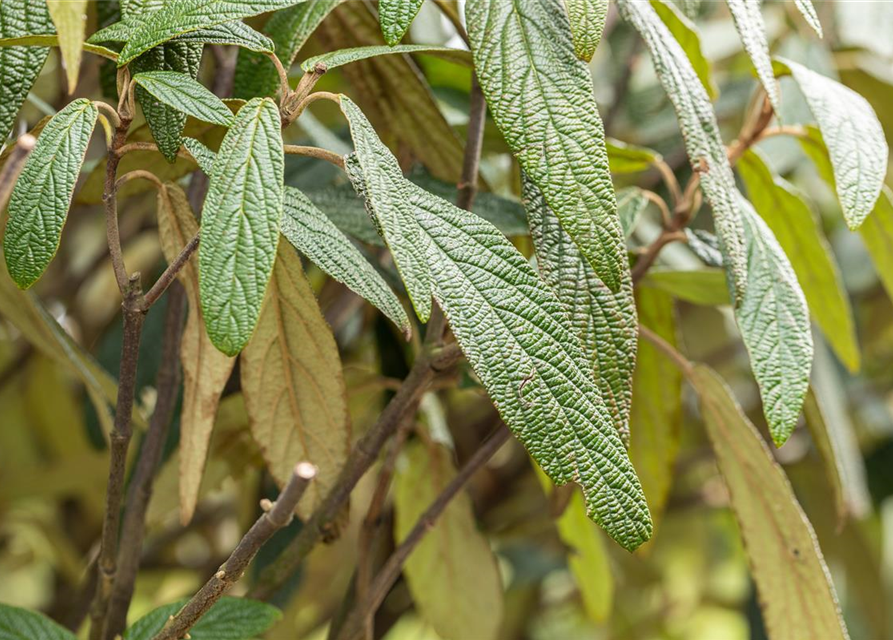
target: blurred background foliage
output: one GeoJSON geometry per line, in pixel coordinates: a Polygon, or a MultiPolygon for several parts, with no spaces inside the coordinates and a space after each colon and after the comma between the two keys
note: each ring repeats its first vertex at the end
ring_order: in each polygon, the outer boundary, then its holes
{"type": "MultiPolygon", "coordinates": [[[[631,556],[580,515],[579,496],[542,484],[521,446],[512,441],[469,486],[467,496],[451,507],[376,616],[376,635],[391,640],[453,638],[669,638],[734,640],[766,637],[742,542],[691,391],[670,369],[650,386],[661,393],[660,441],[637,441],[634,418],[631,454],[639,472],[665,488],[648,497],[657,523],[655,539],[631,556]],[[410,592],[429,594],[422,606],[410,592]]],[[[89,399],[112,393],[120,343],[119,298],[107,256],[100,201],[103,141],[95,135],[59,254],[33,294],[21,293],[4,275],[0,288],[0,602],[43,610],[61,622],[75,622],[85,606],[77,597],[100,530],[107,468],[102,415],[89,399]]],[[[757,145],[771,166],[804,193],[834,251],[853,310],[862,363],[841,363],[818,334],[808,421],[824,419],[837,459],[803,421],[788,443],[775,453],[820,540],[852,638],[892,638],[893,543],[893,274],[872,264],[859,234],[846,230],[835,195],[794,138],[773,137],[757,145]]],[[[236,374],[223,395],[194,521],[179,525],[175,423],[149,512],[149,532],[131,617],[190,593],[217,567],[258,513],[258,499],[276,493],[250,435],[236,374]]],[[[439,58],[387,56],[339,68],[323,77],[318,89],[346,93],[359,103],[408,170],[454,184],[458,179],[469,104],[470,69],[439,58]]],[[[822,41],[805,25],[793,2],[766,2],[763,9],[773,53],[798,61],[855,89],[871,103],[893,143],[893,2],[817,2],[825,35],[822,41]]],[[[720,371],[753,423],[766,433],[758,394],[728,303],[723,278],[682,243],[669,246],[639,290],[639,305],[672,302],[680,350],[720,371]]],[[[491,404],[468,370],[463,369],[426,396],[407,450],[398,462],[395,491],[383,514],[384,531],[403,529],[433,496],[437,465],[449,469],[467,458],[497,419],[491,404]]],[[[689,172],[675,116],[637,36],[611,9],[604,38],[591,64],[595,93],[610,138],[655,149],[684,181],[689,172]]],[[[345,368],[354,434],[363,434],[406,372],[411,349],[372,308],[307,263],[308,273],[338,341],[345,368]]],[[[358,532],[376,481],[369,473],[352,496],[350,518],[337,540],[317,548],[277,600],[286,615],[268,638],[325,638],[327,621],[340,611],[355,567],[358,532]]],[[[702,55],[700,74],[715,90],[715,105],[727,143],[738,131],[757,82],[724,3],[680,0],[675,7],[680,30],[696,24],[687,41],[688,55],[702,55]]],[[[126,263],[146,274],[159,274],[164,265],[156,231],[155,198],[146,182],[132,182],[120,208],[126,263]]],[[[360,237],[369,230],[357,201],[344,198],[343,176],[326,163],[288,156],[285,181],[315,195],[319,206],[360,237]]],[[[382,42],[372,3],[352,0],[334,9],[299,52],[298,61],[325,51],[382,42]]],[[[66,104],[65,73],[54,50],[22,111],[17,136],[66,104]]],[[[518,201],[520,173],[495,125],[488,120],[481,169],[488,191],[518,201]]],[[[290,142],[315,144],[340,152],[350,148],[345,124],[334,106],[319,103],[287,132],[290,142]]],[[[139,415],[151,414],[164,311],[155,307],[147,318],[139,369],[139,415]]],[[[463,46],[454,29],[429,1],[410,30],[411,42],[463,46]]],[[[156,152],[135,152],[126,160],[170,179],[203,179],[183,157],[172,165],[156,152]]],[[[808,124],[813,120],[793,81],[782,80],[782,124],[808,124]]],[[[89,57],[73,97],[109,95],[108,70],[89,57]]],[[[208,87],[227,74],[235,51],[208,48],[199,75],[208,87]]],[[[615,185],[663,189],[656,171],[620,163],[615,185]]],[[[659,211],[649,205],[630,240],[631,251],[647,244],[659,233],[659,211]]],[[[187,131],[215,149],[223,131],[190,120],[187,131]]],[[[88,34],[110,15],[114,2],[92,1],[88,34]]],[[[296,522],[263,551],[260,564],[268,563],[301,525],[296,522]]],[[[256,91],[250,69],[236,74],[234,98],[256,91]]],[[[371,553],[385,558],[394,536],[378,537],[371,553]]],[[[507,226],[519,211],[498,204],[493,214],[507,226]]],[[[533,254],[529,237],[513,237],[525,255],[533,254]]],[[[634,395],[640,420],[655,419],[634,395]]],[[[709,216],[702,211],[693,226],[709,229],[709,216]]],[[[377,258],[383,249],[367,242],[362,249],[377,258]]]]}

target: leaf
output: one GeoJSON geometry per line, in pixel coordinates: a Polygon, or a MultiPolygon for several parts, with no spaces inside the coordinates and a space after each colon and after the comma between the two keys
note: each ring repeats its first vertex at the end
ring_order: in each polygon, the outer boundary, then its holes
{"type": "MultiPolygon", "coordinates": [[[[179,486],[181,522],[185,524],[191,520],[197,501],[212,431],[222,391],[231,374],[235,361],[215,349],[203,328],[199,296],[199,273],[194,260],[189,260],[177,276],[185,289],[189,307],[189,312],[181,340],[180,357],[183,373],[183,397],[180,415],[180,481],[179,486]]],[[[167,262],[171,264],[198,232],[199,227],[183,190],[173,183],[167,183],[158,192],[158,220],[161,245],[167,262]]]]}
{"type": "Polygon", "coordinates": [[[729,491],[732,508],[738,522],[759,594],[763,620],[769,637],[775,640],[798,640],[802,638],[845,639],[848,635],[841,616],[834,588],[811,526],[798,503],[782,470],[774,460],[759,434],[743,413],[720,377],[706,365],[695,365],[689,377],[700,397],[701,409],[718,465],[729,491]]]}
{"type": "Polygon", "coordinates": [[[790,261],[807,301],[812,317],[820,327],[843,364],[852,372],[860,368],[860,356],[851,308],[840,274],[829,245],[822,234],[812,210],[790,183],[774,175],[758,151],[748,150],[738,163],[738,171],[746,187],[754,207],[769,227],[790,261]]]}
{"type": "Polygon", "coordinates": [[[59,37],[59,46],[65,68],[69,95],[74,93],[78,79],[85,36],[87,0],[46,0],[49,12],[59,37]]]}
{"type": "MultiPolygon", "coordinates": [[[[633,382],[629,456],[638,474],[656,527],[662,518],[673,482],[674,468],[678,452],[682,423],[682,376],[676,367],[647,340],[639,339],[638,356],[633,382]]],[[[639,287],[636,293],[640,322],[672,346],[677,346],[676,324],[673,300],[669,295],[658,290],[639,287]]]]}
{"type": "Polygon", "coordinates": [[[712,209],[714,221],[735,299],[739,300],[744,294],[747,284],[747,258],[739,196],[709,97],[680,45],[675,40],[649,4],[632,0],[624,0],[618,4],[621,14],[641,35],[650,53],[659,78],[676,111],[688,155],[694,169],[699,170],[701,187],[712,209]]]}
{"type": "Polygon", "coordinates": [[[809,25],[817,34],[820,38],[823,37],[823,30],[814,6],[811,0],[795,0],[795,4],[806,21],[809,25]]]}
{"type": "Polygon", "coordinates": [[[151,71],[139,73],[133,76],[133,81],[162,103],[199,120],[228,127],[233,121],[233,116],[228,107],[214,94],[195,80],[185,74],[172,71],[151,71]]]}
{"type": "Polygon", "coordinates": [[[784,59],[777,60],[789,70],[803,93],[817,122],[831,159],[837,192],[848,227],[855,231],[870,213],[878,198],[886,172],[889,149],[880,124],[872,108],[864,98],[850,89],[797,63],[784,59]]]}
{"type": "MultiPolygon", "coordinates": [[[[48,46],[36,47],[17,46],[0,48],[0,140],[5,141],[12,130],[16,117],[42,68],[49,54],[48,46]]],[[[52,31],[53,27],[45,2],[30,0],[3,0],[0,4],[0,37],[5,39],[52,31]]]]}
{"type": "Polygon", "coordinates": [[[266,36],[256,31],[239,20],[211,26],[179,36],[172,41],[176,43],[189,43],[233,45],[255,52],[267,54],[273,52],[275,48],[273,41],[266,36]]]}
{"type": "Polygon", "coordinates": [[[723,271],[719,269],[702,269],[690,271],[682,271],[659,269],[651,269],[641,282],[641,286],[661,291],[668,294],[677,299],[695,304],[707,306],[721,306],[730,304],[728,289],[723,271]]]}
{"type": "Polygon", "coordinates": [[[886,185],[882,191],[871,214],[867,217],[859,231],[866,248],[875,266],[876,271],[889,296],[893,299],[893,193],[886,185]]]}
{"type": "MultiPolygon", "coordinates": [[[[431,275],[421,240],[421,235],[407,190],[408,182],[404,179],[397,160],[380,140],[369,122],[357,106],[347,96],[340,96],[341,109],[348,120],[356,151],[356,160],[362,173],[359,183],[363,187],[357,191],[365,198],[368,208],[379,225],[418,316],[424,322],[428,321],[431,311],[431,275]]],[[[348,171],[356,189],[359,184],[348,163],[348,171]]]]}
{"type": "Polygon", "coordinates": [[[652,0],[650,4],[683,50],[711,100],[717,99],[718,90],[712,76],[711,65],[703,53],[700,35],[695,24],[680,11],[672,2],[664,0],[652,0]]]}
{"type": "Polygon", "coordinates": [[[687,227],[685,230],[686,240],[690,249],[706,266],[720,268],[724,266],[724,262],[722,254],[719,248],[719,240],[715,235],[707,231],[698,229],[692,229],[687,227]]]}
{"type": "Polygon", "coordinates": [[[648,148],[630,144],[613,138],[606,138],[606,146],[611,174],[620,174],[636,173],[650,169],[655,162],[661,159],[660,153],[648,148]]]}
{"type": "Polygon", "coordinates": [[[768,96],[774,112],[779,114],[780,102],[780,94],[773,70],[772,60],[770,55],[765,26],[761,12],[761,4],[752,0],[727,0],[732,17],[745,49],[749,56],[755,68],[759,79],[768,96]]]}
{"type": "Polygon", "coordinates": [[[476,71],[492,115],[529,179],[541,189],[547,202],[602,281],[613,291],[618,291],[628,269],[623,235],[617,216],[602,125],[594,98],[588,67],[575,56],[568,19],[560,0],[469,0],[465,8],[476,71]]]}
{"type": "Polygon", "coordinates": [[[398,326],[408,340],[411,334],[411,325],[404,309],[397,297],[374,268],[324,213],[319,210],[303,193],[293,187],[285,187],[284,215],[281,224],[281,232],[297,250],[304,254],[332,278],[344,284],[374,305],[398,326]]]}
{"type": "Polygon", "coordinates": [[[184,137],[183,144],[195,160],[199,167],[206,175],[210,176],[213,171],[213,167],[216,160],[216,152],[212,151],[200,141],[194,138],[184,137]]]}
{"type": "Polygon", "coordinates": [[[605,27],[609,6],[608,0],[564,0],[565,6],[569,19],[576,57],[585,62],[590,62],[600,42],[605,27]]]}
{"type": "MultiPolygon", "coordinates": [[[[281,619],[282,615],[278,609],[268,604],[244,598],[224,596],[189,630],[191,640],[247,640],[261,635],[281,619]]],[[[124,640],[151,640],[159,632],[170,617],[178,612],[187,601],[182,600],[155,609],[136,621],[124,634],[124,640]]]]}
{"type": "Polygon", "coordinates": [[[431,55],[465,66],[473,66],[471,55],[466,51],[449,47],[426,45],[409,44],[405,45],[385,46],[371,46],[343,49],[319,55],[309,58],[302,63],[301,67],[305,72],[310,71],[318,64],[322,63],[330,70],[344,65],[371,58],[384,55],[419,53],[431,55]]]}
{"type": "Polygon", "coordinates": [[[594,374],[597,387],[618,432],[626,443],[629,439],[629,417],[632,388],[632,377],[636,359],[637,325],[636,311],[631,277],[627,274],[620,288],[615,294],[602,282],[584,259],[570,237],[562,228],[556,215],[546,204],[542,194],[531,182],[525,179],[523,183],[524,195],[538,266],[543,278],[561,302],[581,343],[583,354],[594,374]]]}
{"type": "Polygon", "coordinates": [[[78,99],[70,103],[47,123],[26,163],[10,197],[9,216],[4,241],[6,262],[10,275],[20,288],[26,289],[40,278],[57,251],[76,183],[98,113],[96,106],[88,99],[78,99]]]}
{"type": "MultiPolygon", "coordinates": [[[[503,587],[496,560],[487,539],[477,528],[468,494],[462,491],[452,500],[406,561],[403,571],[418,612],[434,629],[438,636],[448,640],[495,640],[498,634],[503,608],[503,587]]],[[[426,444],[417,441],[408,445],[398,463],[394,481],[394,541],[399,544],[410,532],[418,519],[456,474],[449,449],[437,443],[426,444]]]]}
{"type": "MultiPolygon", "coordinates": [[[[6,48],[15,47],[28,48],[59,47],[59,36],[54,34],[41,34],[39,35],[27,35],[0,39],[0,48],[6,48]]],[[[118,54],[114,51],[101,46],[84,43],[82,46],[83,50],[111,60],[116,60],[118,54]]]]}
{"type": "Polygon", "coordinates": [[[753,372],[760,390],[764,411],[773,440],[778,447],[784,444],[796,426],[803,400],[808,387],[813,354],[813,346],[806,300],[789,261],[768,226],[742,196],[741,200],[748,246],[748,268],[749,280],[747,290],[735,311],[736,319],[749,354],[753,372]]]}
{"type": "Polygon", "coordinates": [[[284,8],[296,4],[302,0],[178,0],[178,1],[155,11],[145,17],[130,35],[118,58],[118,67],[123,66],[144,52],[177,36],[191,32],[266,12],[284,8]]]}
{"type": "Polygon", "coordinates": [[[382,31],[387,44],[392,46],[396,45],[401,41],[423,4],[425,0],[380,0],[379,7],[379,18],[382,31]]]}
{"type": "Polygon", "coordinates": [[[76,640],[76,636],[66,629],[57,624],[42,614],[25,609],[4,604],[0,604],[0,640],[76,640]]]}
{"type": "Polygon", "coordinates": [[[202,313],[208,334],[214,346],[229,356],[237,354],[247,343],[257,323],[265,293],[273,269],[283,205],[284,160],[279,111],[273,100],[257,98],[243,106],[222,142],[210,179],[208,192],[203,210],[202,239],[199,248],[200,293],[202,313]]]}
{"type": "Polygon", "coordinates": [[[350,428],[345,389],[338,349],[330,329],[323,318],[311,289],[303,273],[300,259],[293,249],[282,243],[278,251],[278,257],[255,336],[242,353],[241,380],[253,436],[260,447],[271,474],[281,487],[288,481],[297,462],[308,461],[317,466],[318,474],[297,509],[302,518],[307,518],[333,485],[346,459],[350,443],[350,428]]]}
{"type": "Polygon", "coordinates": [[[631,237],[636,227],[640,216],[645,210],[649,204],[649,200],[644,194],[642,190],[636,187],[629,187],[617,191],[617,208],[618,216],[626,239],[631,237]]]}

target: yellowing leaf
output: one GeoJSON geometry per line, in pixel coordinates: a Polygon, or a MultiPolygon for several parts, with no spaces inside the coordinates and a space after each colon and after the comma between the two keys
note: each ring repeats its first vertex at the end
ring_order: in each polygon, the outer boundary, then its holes
{"type": "Polygon", "coordinates": [[[77,85],[85,36],[87,0],[46,0],[50,15],[58,33],[60,50],[65,67],[69,94],[73,93],[77,85]]]}

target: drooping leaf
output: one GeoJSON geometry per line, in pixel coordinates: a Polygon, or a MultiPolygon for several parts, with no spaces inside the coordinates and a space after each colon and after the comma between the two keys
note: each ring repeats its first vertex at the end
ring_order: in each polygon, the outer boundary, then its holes
{"type": "Polygon", "coordinates": [[[202,312],[208,334],[213,344],[227,355],[235,355],[244,347],[255,328],[275,259],[283,201],[284,160],[279,110],[271,100],[256,98],[243,106],[222,142],[210,179],[209,188],[203,211],[202,238],[199,249],[200,292],[202,312]]]}
{"type": "Polygon", "coordinates": [[[407,288],[407,292],[419,318],[424,322],[429,318],[431,311],[431,276],[421,239],[421,235],[410,200],[407,188],[409,184],[403,176],[397,160],[380,140],[369,122],[357,106],[348,98],[341,96],[340,101],[342,110],[348,120],[356,151],[355,159],[359,166],[362,175],[359,179],[349,171],[355,187],[362,185],[357,191],[365,198],[368,207],[377,222],[393,256],[395,264],[407,288]]]}
{"type": "Polygon", "coordinates": [[[324,63],[329,70],[348,64],[367,59],[384,55],[419,53],[431,55],[466,66],[472,66],[471,54],[464,50],[448,47],[414,44],[386,46],[371,46],[343,49],[319,55],[309,58],[302,63],[301,67],[305,72],[311,70],[319,63],[324,63]]]}
{"type": "Polygon", "coordinates": [[[626,238],[631,237],[636,227],[640,217],[647,207],[649,203],[648,199],[640,189],[636,187],[628,187],[617,191],[617,209],[622,229],[626,238]]]}
{"type": "Polygon", "coordinates": [[[619,290],[628,266],[622,232],[616,213],[616,205],[605,147],[604,131],[594,98],[588,67],[576,58],[567,15],[560,0],[470,0],[465,7],[476,71],[493,117],[529,178],[539,187],[549,205],[602,281],[613,291],[619,290]]]}
{"type": "Polygon", "coordinates": [[[707,92],[710,99],[715,99],[718,95],[718,90],[712,76],[710,63],[703,53],[700,35],[695,24],[687,17],[670,0],[652,0],[651,4],[655,11],[684,51],[694,70],[707,92]]]}
{"type": "Polygon", "coordinates": [[[753,64],[762,85],[766,92],[775,113],[779,113],[780,101],[780,95],[777,81],[774,74],[765,27],[761,12],[762,8],[760,3],[749,0],[727,0],[732,17],[745,49],[753,64]]]}
{"type": "Polygon", "coordinates": [[[690,271],[681,271],[665,269],[651,269],[641,282],[642,287],[655,289],[666,293],[677,299],[695,304],[707,306],[721,306],[730,304],[728,287],[723,271],[719,269],[702,269],[690,271]]]}
{"type": "Polygon", "coordinates": [[[632,388],[632,376],[636,360],[637,324],[636,311],[631,277],[627,273],[619,291],[613,292],[600,280],[561,225],[536,186],[526,179],[524,185],[524,197],[539,269],[544,279],[564,306],[574,331],[580,340],[584,356],[591,364],[598,389],[619,434],[626,443],[629,439],[629,417],[632,388]]]}
{"type": "MultiPolygon", "coordinates": [[[[181,341],[180,357],[183,373],[183,397],[180,418],[180,440],[179,453],[180,475],[179,489],[181,522],[185,524],[191,520],[197,501],[212,431],[221,394],[235,363],[235,359],[226,356],[214,347],[203,328],[199,295],[199,276],[194,257],[179,271],[178,278],[185,288],[189,309],[181,341]]],[[[161,244],[166,260],[171,263],[198,232],[199,227],[185,194],[179,186],[168,182],[158,193],[158,221],[161,244]]]]}
{"type": "MultiPolygon", "coordinates": [[[[282,614],[278,609],[268,604],[250,599],[225,596],[212,606],[208,611],[189,631],[191,640],[243,640],[260,636],[282,618],[282,614]]],[[[176,614],[187,601],[181,600],[155,609],[136,621],[124,634],[124,640],[151,640],[160,631],[171,616],[176,614]]]]}
{"type": "Polygon", "coordinates": [[[731,503],[747,550],[752,573],[759,592],[763,620],[769,637],[775,640],[799,640],[805,637],[844,640],[848,635],[841,616],[834,588],[811,526],[795,497],[788,481],[755,428],[745,416],[721,378],[706,365],[695,365],[689,377],[700,398],[701,409],[718,465],[729,491],[731,503]]]}
{"type": "Polygon", "coordinates": [[[611,174],[622,174],[635,173],[648,170],[656,160],[660,159],[660,154],[652,149],[627,143],[613,138],[606,138],[606,146],[611,174]]]}
{"type": "MultiPolygon", "coordinates": [[[[444,640],[493,640],[497,637],[503,609],[501,577],[490,544],[477,528],[468,494],[460,492],[449,504],[431,529],[415,548],[404,565],[404,575],[419,613],[444,640]]],[[[394,534],[395,542],[400,543],[408,535],[418,519],[456,474],[449,449],[439,444],[416,442],[406,448],[395,475],[394,507],[395,517],[394,534]]]]}
{"type": "Polygon", "coordinates": [[[346,459],[350,442],[350,427],[345,388],[337,346],[302,270],[300,258],[292,248],[282,242],[255,336],[242,353],[241,380],[253,436],[259,445],[271,474],[282,487],[291,476],[296,461],[309,461],[317,467],[318,473],[298,507],[298,514],[307,518],[333,485],[346,459]]]}
{"type": "Polygon", "coordinates": [[[810,207],[790,183],[774,175],[757,150],[750,150],[742,156],[737,167],[755,209],[772,231],[790,261],[807,301],[811,315],[821,329],[838,356],[850,371],[858,371],[860,364],[860,356],[850,304],[837,266],[830,248],[821,231],[810,207]]]}
{"type": "Polygon", "coordinates": [[[567,13],[569,18],[575,53],[580,60],[587,62],[591,60],[600,42],[606,21],[609,7],[608,0],[564,0],[567,13]]]}
{"type": "Polygon", "coordinates": [[[893,193],[885,186],[882,190],[873,210],[860,228],[860,234],[868,252],[875,266],[876,271],[889,296],[893,299],[893,193]]]}
{"type": "Polygon", "coordinates": [[[49,12],[58,33],[60,50],[65,68],[69,95],[74,92],[78,80],[85,35],[87,0],[46,0],[49,12]]]}
{"type": "Polygon", "coordinates": [[[770,433],[776,445],[781,446],[794,430],[808,386],[813,354],[813,347],[807,304],[791,264],[766,223],[756,213],[748,202],[741,197],[742,211],[748,249],[748,284],[746,293],[735,310],[736,319],[749,354],[752,369],[759,388],[770,433]]]}
{"type": "Polygon", "coordinates": [[[676,111],[688,155],[694,169],[700,172],[700,183],[706,199],[710,203],[728,274],[736,300],[742,297],[747,285],[747,259],[739,197],[715,116],[707,93],[680,45],[675,40],[649,4],[632,0],[625,0],[617,3],[622,15],[641,35],[650,53],[659,78],[676,111]]]}
{"type": "Polygon", "coordinates": [[[172,71],[149,71],[133,75],[133,81],[162,103],[190,116],[203,121],[224,126],[232,124],[233,116],[229,109],[219,98],[198,82],[185,74],[172,71]]]}
{"type": "Polygon", "coordinates": [[[98,113],[97,107],[90,100],[78,99],[70,103],[53,117],[43,129],[34,150],[28,158],[11,196],[9,204],[9,218],[4,238],[4,249],[7,267],[12,278],[20,288],[27,289],[42,275],[57,251],[76,183],[98,113]]]}
{"type": "Polygon", "coordinates": [[[806,21],[812,29],[816,32],[819,37],[823,37],[823,29],[812,0],[795,0],[795,4],[806,21]]]}
{"type": "Polygon", "coordinates": [[[783,59],[778,62],[788,69],[802,91],[817,122],[831,159],[837,192],[846,222],[851,230],[857,229],[872,210],[878,198],[886,172],[889,149],[881,126],[874,111],[864,98],[850,89],[793,61],[783,59]]]}
{"type": "Polygon", "coordinates": [[[76,640],[76,636],[66,629],[43,615],[39,613],[22,608],[4,604],[0,604],[0,640],[76,640]]]}
{"type": "Polygon", "coordinates": [[[401,41],[425,0],[381,0],[379,4],[379,18],[382,31],[387,44],[392,46],[396,45],[401,41]]]}

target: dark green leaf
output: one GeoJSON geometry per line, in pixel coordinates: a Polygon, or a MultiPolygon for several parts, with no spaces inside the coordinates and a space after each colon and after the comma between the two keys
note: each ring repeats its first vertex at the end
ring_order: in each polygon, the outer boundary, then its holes
{"type": "Polygon", "coordinates": [[[401,41],[425,0],[379,0],[379,16],[381,28],[386,42],[391,46],[396,45],[401,41]]]}
{"type": "Polygon", "coordinates": [[[0,640],[76,640],[76,636],[66,629],[57,624],[42,614],[17,607],[0,604],[0,640]]]}
{"type": "Polygon", "coordinates": [[[641,282],[642,287],[657,289],[664,292],[677,299],[696,304],[708,306],[721,306],[730,304],[728,287],[723,271],[719,269],[704,269],[692,271],[681,271],[657,269],[651,269],[641,282]]]}
{"type": "Polygon", "coordinates": [[[466,66],[472,66],[471,55],[466,51],[454,48],[426,45],[409,44],[405,45],[385,46],[372,46],[344,49],[319,55],[305,60],[301,66],[304,71],[310,71],[319,63],[325,64],[328,70],[344,65],[378,56],[387,55],[418,53],[431,55],[466,66]]]}
{"type": "Polygon", "coordinates": [[[197,119],[214,124],[229,126],[233,120],[233,116],[228,107],[215,95],[195,80],[185,74],[172,71],[149,71],[133,75],[133,81],[162,103],[197,119]]]}
{"type": "MultiPolygon", "coordinates": [[[[257,601],[233,597],[223,597],[188,631],[192,640],[248,640],[259,636],[281,619],[282,613],[273,606],[257,601]]],[[[124,640],[151,640],[163,627],[170,616],[175,614],[187,602],[183,600],[157,608],[135,622],[124,634],[124,640]]]]}

